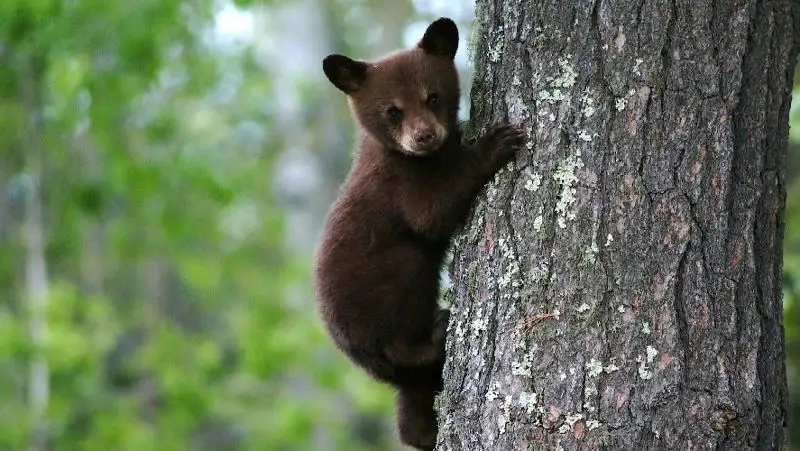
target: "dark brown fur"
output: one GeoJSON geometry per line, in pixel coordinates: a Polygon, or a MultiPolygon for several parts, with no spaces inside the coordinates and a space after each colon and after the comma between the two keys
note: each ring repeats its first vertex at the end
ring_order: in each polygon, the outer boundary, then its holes
{"type": "Polygon", "coordinates": [[[457,122],[459,95],[458,78],[453,61],[458,42],[458,33],[453,21],[443,18],[431,24],[419,44],[413,49],[398,51],[370,64],[338,55],[327,56],[322,66],[331,82],[347,94],[360,131],[359,149],[353,166],[328,217],[316,259],[315,286],[322,316],[335,343],[344,353],[378,379],[398,388],[397,410],[399,436],[404,443],[422,449],[433,449],[438,427],[433,406],[434,395],[442,388],[441,374],[445,356],[444,345],[449,312],[437,308],[440,268],[451,236],[464,221],[477,194],[490,177],[512,157],[523,141],[523,133],[516,127],[500,126],[464,150],[457,122]],[[389,113],[391,106],[403,108],[399,121],[389,113]]]}

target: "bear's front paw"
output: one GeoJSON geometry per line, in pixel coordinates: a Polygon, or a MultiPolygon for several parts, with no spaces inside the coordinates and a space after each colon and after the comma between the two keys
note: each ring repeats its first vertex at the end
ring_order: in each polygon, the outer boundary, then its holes
{"type": "Polygon", "coordinates": [[[526,134],[521,124],[511,125],[506,124],[498,126],[489,131],[481,141],[482,151],[493,159],[498,167],[503,165],[513,158],[516,153],[521,149],[526,139],[526,134]]]}

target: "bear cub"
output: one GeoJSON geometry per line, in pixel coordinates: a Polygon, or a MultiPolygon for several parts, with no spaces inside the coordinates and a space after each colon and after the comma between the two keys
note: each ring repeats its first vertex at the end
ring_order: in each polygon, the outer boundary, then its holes
{"type": "Polygon", "coordinates": [[[453,20],[441,18],[431,23],[415,48],[397,51],[373,62],[355,60],[336,54],[324,58],[323,71],[332,84],[346,94],[359,131],[358,147],[352,167],[327,218],[315,259],[314,283],[321,316],[333,341],[348,357],[374,377],[397,388],[397,424],[401,442],[419,449],[432,450],[438,430],[433,398],[441,389],[449,311],[437,308],[440,268],[452,235],[465,220],[482,186],[515,154],[524,142],[524,132],[517,126],[501,125],[465,148],[457,120],[460,94],[458,76],[454,62],[459,36],[453,20]]]}

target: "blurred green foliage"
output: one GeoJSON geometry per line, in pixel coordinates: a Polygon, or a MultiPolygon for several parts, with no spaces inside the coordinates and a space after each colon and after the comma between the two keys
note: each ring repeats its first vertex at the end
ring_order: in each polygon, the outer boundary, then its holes
{"type": "Polygon", "coordinates": [[[800,450],[800,62],[795,69],[793,96],[789,118],[789,146],[787,162],[787,190],[784,244],[784,280],[783,284],[784,304],[784,324],[786,341],[785,345],[787,357],[787,372],[789,387],[788,413],[790,449],[800,450]]]}
{"type": "MultiPolygon", "coordinates": [[[[381,450],[393,448],[392,392],[373,382],[334,349],[318,321],[308,276],[314,234],[294,236],[303,246],[291,244],[293,216],[317,227],[348,165],[352,130],[343,98],[333,105],[318,63],[326,51],[366,52],[376,36],[368,37],[370,25],[388,13],[359,1],[235,2],[248,12],[211,0],[143,0],[119,3],[94,0],[7,0],[0,5],[0,259],[0,449],[27,449],[37,420],[46,437],[45,449],[82,450],[133,449],[381,450]],[[28,302],[33,289],[26,266],[37,251],[26,239],[27,199],[37,187],[40,193],[48,288],[46,313],[30,312],[28,302]],[[282,199],[277,184],[285,157],[296,143],[307,145],[310,156],[326,165],[307,200],[282,199]],[[302,21],[311,12],[322,27],[303,31],[314,65],[287,73],[299,55],[271,48],[280,30],[279,18],[302,21]],[[47,358],[49,392],[44,419],[30,416],[30,363],[34,355],[47,358]],[[46,338],[39,344],[29,336],[29,322],[39,319],[46,325],[46,338]],[[42,151],[41,173],[29,162],[42,151]]],[[[381,42],[399,46],[403,28],[415,12],[409,2],[397,2],[381,42]]]]}
{"type": "MultiPolygon", "coordinates": [[[[0,238],[0,449],[27,449],[37,420],[46,434],[48,450],[219,450],[394,450],[391,390],[375,383],[334,349],[318,321],[308,278],[314,234],[348,166],[353,129],[343,99],[332,94],[317,65],[327,51],[370,56],[400,46],[407,26],[436,16],[431,10],[416,11],[409,0],[376,6],[362,0],[234,1],[250,13],[210,0],[141,0],[125,3],[90,0],[4,0],[0,6],[0,238]],[[26,268],[36,251],[26,240],[26,201],[37,186],[41,193],[48,282],[47,311],[34,313],[28,309],[32,286],[26,268]],[[33,356],[44,356],[48,364],[49,395],[43,420],[29,413],[30,363],[33,356]],[[293,154],[317,164],[316,179],[304,190],[293,190],[304,178],[278,182],[291,171],[285,159],[293,154]],[[39,345],[30,339],[29,323],[38,317],[46,323],[46,339],[39,345]],[[30,156],[42,150],[41,178],[33,177],[30,156]]],[[[787,208],[785,283],[787,346],[795,426],[800,413],[798,304],[800,297],[800,104],[793,106],[787,208]]],[[[469,11],[462,19],[462,30],[470,23],[469,11]]],[[[792,427],[796,444],[800,427],[792,427]]]]}

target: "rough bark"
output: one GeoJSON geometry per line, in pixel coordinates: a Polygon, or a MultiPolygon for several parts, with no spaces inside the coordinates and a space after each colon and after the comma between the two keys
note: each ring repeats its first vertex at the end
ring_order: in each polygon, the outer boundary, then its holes
{"type": "Polygon", "coordinates": [[[477,131],[502,120],[526,123],[530,145],[514,166],[503,170],[479,200],[470,223],[456,240],[452,272],[454,305],[449,332],[445,390],[439,400],[440,424],[438,450],[608,449],[777,449],[784,441],[785,377],[780,280],[785,192],[784,173],[791,77],[800,42],[800,7],[796,1],[630,0],[595,1],[561,0],[478,0],[473,52],[476,60],[470,123],[477,131]]]}

